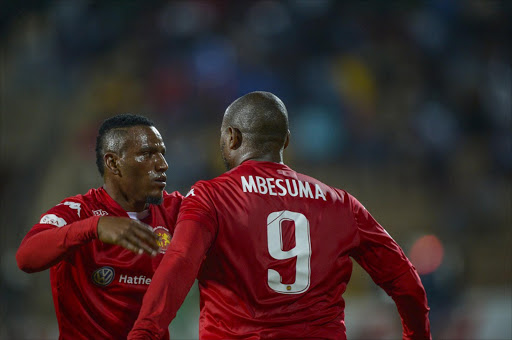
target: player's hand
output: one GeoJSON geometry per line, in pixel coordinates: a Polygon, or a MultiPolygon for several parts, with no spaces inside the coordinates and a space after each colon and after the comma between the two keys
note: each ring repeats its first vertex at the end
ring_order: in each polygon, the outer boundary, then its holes
{"type": "Polygon", "coordinates": [[[98,237],[102,242],[121,246],[136,253],[141,254],[144,252],[154,256],[158,253],[159,247],[157,243],[158,238],[149,226],[139,221],[128,218],[120,217],[104,216],[99,219],[97,229],[98,237]]]}

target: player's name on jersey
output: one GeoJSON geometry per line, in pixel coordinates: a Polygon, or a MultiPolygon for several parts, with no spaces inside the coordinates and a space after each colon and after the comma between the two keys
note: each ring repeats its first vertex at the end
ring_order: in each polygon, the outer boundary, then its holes
{"type": "Polygon", "coordinates": [[[151,282],[151,278],[147,278],[147,277],[142,275],[140,276],[136,276],[120,275],[119,279],[119,283],[136,284],[143,285],[149,285],[151,282]]]}
{"type": "Polygon", "coordinates": [[[299,197],[315,199],[322,199],[326,201],[325,194],[319,184],[311,184],[306,181],[302,181],[294,179],[269,178],[265,178],[258,176],[248,176],[248,178],[241,176],[241,183],[244,192],[264,194],[275,196],[283,196],[288,195],[294,197],[299,197]]]}

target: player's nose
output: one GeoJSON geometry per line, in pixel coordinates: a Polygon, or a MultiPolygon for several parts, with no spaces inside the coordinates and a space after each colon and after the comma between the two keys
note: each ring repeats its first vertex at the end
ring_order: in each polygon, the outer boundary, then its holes
{"type": "Polygon", "coordinates": [[[161,172],[165,172],[169,167],[167,162],[163,154],[160,154],[159,157],[158,162],[157,160],[156,167],[157,171],[161,172]]]}

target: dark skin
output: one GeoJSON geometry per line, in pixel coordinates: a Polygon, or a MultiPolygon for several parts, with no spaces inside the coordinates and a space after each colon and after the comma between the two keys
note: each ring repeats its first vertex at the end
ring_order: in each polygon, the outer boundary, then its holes
{"type": "Polygon", "coordinates": [[[227,124],[227,126],[221,130],[221,148],[225,159],[228,163],[226,165],[229,170],[248,160],[263,161],[283,163],[283,151],[288,146],[290,135],[289,130],[286,136],[285,142],[280,149],[276,148],[268,152],[263,154],[250,143],[244,143],[244,136],[240,129],[227,124]]]}
{"type": "MultiPolygon", "coordinates": [[[[166,178],[165,171],[169,168],[165,158],[165,146],[161,136],[156,128],[147,126],[134,126],[123,129],[123,133],[115,136],[116,140],[109,141],[103,157],[105,169],[104,176],[104,189],[125,211],[138,212],[148,209],[149,203],[156,203],[162,199],[166,178]]],[[[153,256],[157,254],[159,248],[157,244],[158,239],[149,226],[139,221],[128,218],[103,216],[98,221],[98,237],[102,242],[119,245],[127,249],[140,254],[145,252],[153,256]]]]}
{"type": "Polygon", "coordinates": [[[248,160],[276,162],[283,163],[283,151],[289,145],[290,134],[286,109],[279,98],[269,92],[252,92],[240,98],[229,106],[226,111],[222,122],[220,142],[222,157],[228,170],[233,168],[248,160]],[[263,146],[255,140],[254,136],[261,136],[270,141],[263,146]],[[269,124],[258,124],[263,121],[269,124]]]}

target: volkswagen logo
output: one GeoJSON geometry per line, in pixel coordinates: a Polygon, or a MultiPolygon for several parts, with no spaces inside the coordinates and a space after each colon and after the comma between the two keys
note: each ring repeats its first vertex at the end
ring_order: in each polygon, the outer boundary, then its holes
{"type": "Polygon", "coordinates": [[[104,266],[94,271],[92,275],[92,281],[97,285],[102,286],[106,286],[110,284],[113,280],[115,276],[115,272],[113,268],[108,266],[104,266]]]}

